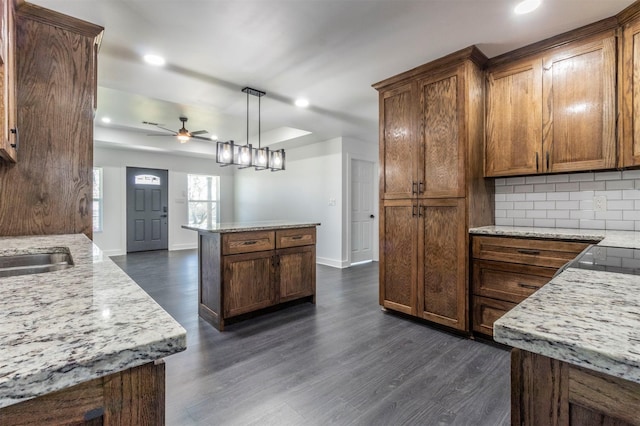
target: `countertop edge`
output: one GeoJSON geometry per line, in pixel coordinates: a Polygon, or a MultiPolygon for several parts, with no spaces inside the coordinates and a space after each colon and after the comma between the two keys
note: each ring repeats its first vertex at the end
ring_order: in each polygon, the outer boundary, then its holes
{"type": "Polygon", "coordinates": [[[181,228],[204,233],[233,233],[257,231],[268,230],[307,228],[321,226],[321,223],[315,223],[310,223],[268,224],[251,223],[246,225],[240,224],[220,224],[218,228],[210,228],[187,225],[182,225],[181,228]]]}

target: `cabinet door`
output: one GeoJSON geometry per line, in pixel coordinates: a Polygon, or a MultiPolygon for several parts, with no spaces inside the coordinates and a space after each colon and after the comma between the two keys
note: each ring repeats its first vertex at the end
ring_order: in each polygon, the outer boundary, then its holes
{"type": "Polygon", "coordinates": [[[417,255],[417,247],[418,207],[416,201],[408,200],[387,200],[381,203],[380,226],[380,304],[384,307],[405,313],[415,315],[416,309],[417,255]]]}
{"type": "Polygon", "coordinates": [[[14,0],[0,0],[0,7],[2,24],[0,30],[1,38],[0,53],[0,82],[1,86],[0,93],[0,158],[10,162],[15,162],[17,158],[17,153],[14,145],[17,143],[16,124],[16,105],[15,98],[16,94],[15,61],[15,34],[14,11],[14,0]]]}
{"type": "Polygon", "coordinates": [[[424,156],[419,187],[420,196],[429,197],[455,197],[464,196],[465,188],[465,137],[464,86],[464,68],[460,68],[457,73],[432,77],[419,83],[421,93],[420,98],[424,156]]]}
{"type": "Polygon", "coordinates": [[[224,317],[227,318],[273,305],[277,301],[273,276],[274,272],[273,263],[274,251],[269,251],[226,256],[223,257],[223,281],[224,317]]]}
{"type": "Polygon", "coordinates": [[[616,149],[616,38],[613,36],[583,43],[575,47],[558,49],[544,58],[543,83],[543,130],[544,172],[563,172],[611,168],[615,167],[616,149]]]}
{"type": "Polygon", "coordinates": [[[305,246],[278,250],[277,255],[278,259],[277,286],[279,290],[279,302],[283,302],[315,294],[315,278],[316,274],[315,251],[315,245],[305,246]]]}
{"type": "Polygon", "coordinates": [[[419,144],[419,136],[415,128],[414,111],[414,84],[408,84],[398,88],[384,92],[380,94],[380,170],[380,193],[382,199],[393,199],[410,198],[417,193],[418,185],[417,167],[419,144]]]}
{"type": "Polygon", "coordinates": [[[420,222],[419,263],[418,315],[428,320],[460,330],[468,331],[467,320],[468,293],[467,288],[467,237],[465,222],[465,198],[424,200],[420,210],[423,217],[420,222]]]}
{"type": "Polygon", "coordinates": [[[623,167],[637,166],[640,165],[640,117],[637,116],[640,114],[640,19],[625,25],[623,29],[622,65],[622,88],[621,99],[622,113],[621,117],[622,131],[621,145],[622,149],[622,158],[621,162],[623,167]]]}
{"type": "Polygon", "coordinates": [[[540,171],[542,132],[542,60],[537,57],[491,70],[487,76],[486,152],[485,175],[489,177],[500,176],[534,174],[540,171]]]}

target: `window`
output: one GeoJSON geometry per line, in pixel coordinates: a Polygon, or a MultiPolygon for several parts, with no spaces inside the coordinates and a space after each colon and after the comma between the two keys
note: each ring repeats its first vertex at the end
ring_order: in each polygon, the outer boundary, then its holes
{"type": "Polygon", "coordinates": [[[102,232],[103,228],[103,181],[102,168],[93,168],[93,232],[102,232]]]}
{"type": "Polygon", "coordinates": [[[218,210],[219,176],[197,175],[188,174],[188,206],[189,224],[194,225],[211,226],[218,221],[218,210]]]}

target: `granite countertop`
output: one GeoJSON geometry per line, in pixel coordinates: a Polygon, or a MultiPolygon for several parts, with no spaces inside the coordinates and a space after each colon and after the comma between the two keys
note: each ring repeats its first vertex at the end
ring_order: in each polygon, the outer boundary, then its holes
{"type": "MultiPolygon", "coordinates": [[[[501,343],[563,361],[592,370],[640,383],[640,276],[609,272],[568,268],[494,323],[494,339],[501,343]]],[[[566,239],[599,240],[599,246],[640,248],[640,233],[628,231],[613,231],[493,226],[471,229],[470,233],[478,235],[492,235],[566,239]]]]}
{"type": "Polygon", "coordinates": [[[311,227],[320,226],[320,223],[308,222],[275,221],[260,221],[258,222],[239,222],[217,223],[211,226],[201,225],[203,226],[187,225],[182,225],[182,228],[201,232],[220,233],[246,232],[251,231],[272,230],[311,227]]]}
{"type": "Polygon", "coordinates": [[[8,406],[83,382],[150,362],[186,349],[186,331],[114,263],[107,257],[83,234],[24,237],[0,237],[0,255],[37,253],[53,247],[69,249],[74,265],[70,268],[53,272],[0,278],[0,390],[0,408],[8,406]]]}

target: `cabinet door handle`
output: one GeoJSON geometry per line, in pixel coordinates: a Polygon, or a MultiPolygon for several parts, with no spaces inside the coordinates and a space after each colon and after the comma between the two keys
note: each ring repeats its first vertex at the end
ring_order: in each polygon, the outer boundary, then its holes
{"type": "Polygon", "coordinates": [[[243,245],[254,245],[258,242],[254,240],[255,241],[245,241],[244,240],[243,245]]]}
{"type": "Polygon", "coordinates": [[[418,205],[418,216],[421,217],[423,216],[423,210],[424,206],[418,205]]]}
{"type": "Polygon", "coordinates": [[[299,240],[303,238],[303,236],[297,235],[299,236],[294,236],[290,238],[293,240],[299,240]]]}
{"type": "Polygon", "coordinates": [[[416,211],[417,207],[418,206],[414,205],[412,207],[412,217],[416,217],[417,216],[417,212],[416,211]]]}
{"type": "Polygon", "coordinates": [[[414,181],[412,183],[412,194],[417,194],[418,188],[418,183],[414,181]]]}
{"type": "Polygon", "coordinates": [[[519,287],[523,288],[536,290],[540,288],[539,287],[534,285],[523,283],[524,282],[519,282],[518,285],[519,287]]]}
{"type": "Polygon", "coordinates": [[[548,150],[546,153],[546,170],[548,173],[549,169],[549,163],[550,159],[549,161],[550,156],[548,150]]]}
{"type": "Polygon", "coordinates": [[[420,181],[419,184],[419,188],[418,192],[421,194],[424,193],[424,187],[425,185],[423,181],[420,181]]]}
{"type": "Polygon", "coordinates": [[[10,129],[10,133],[14,134],[15,136],[15,143],[10,145],[13,149],[14,148],[17,152],[19,148],[19,134],[17,126],[16,128],[14,128],[10,129]]]}
{"type": "Polygon", "coordinates": [[[535,154],[535,159],[536,171],[540,170],[539,169],[539,155],[537,151],[535,154]]]}
{"type": "Polygon", "coordinates": [[[518,249],[517,252],[522,254],[533,255],[539,255],[540,253],[540,251],[539,250],[525,249],[518,249]]]}

